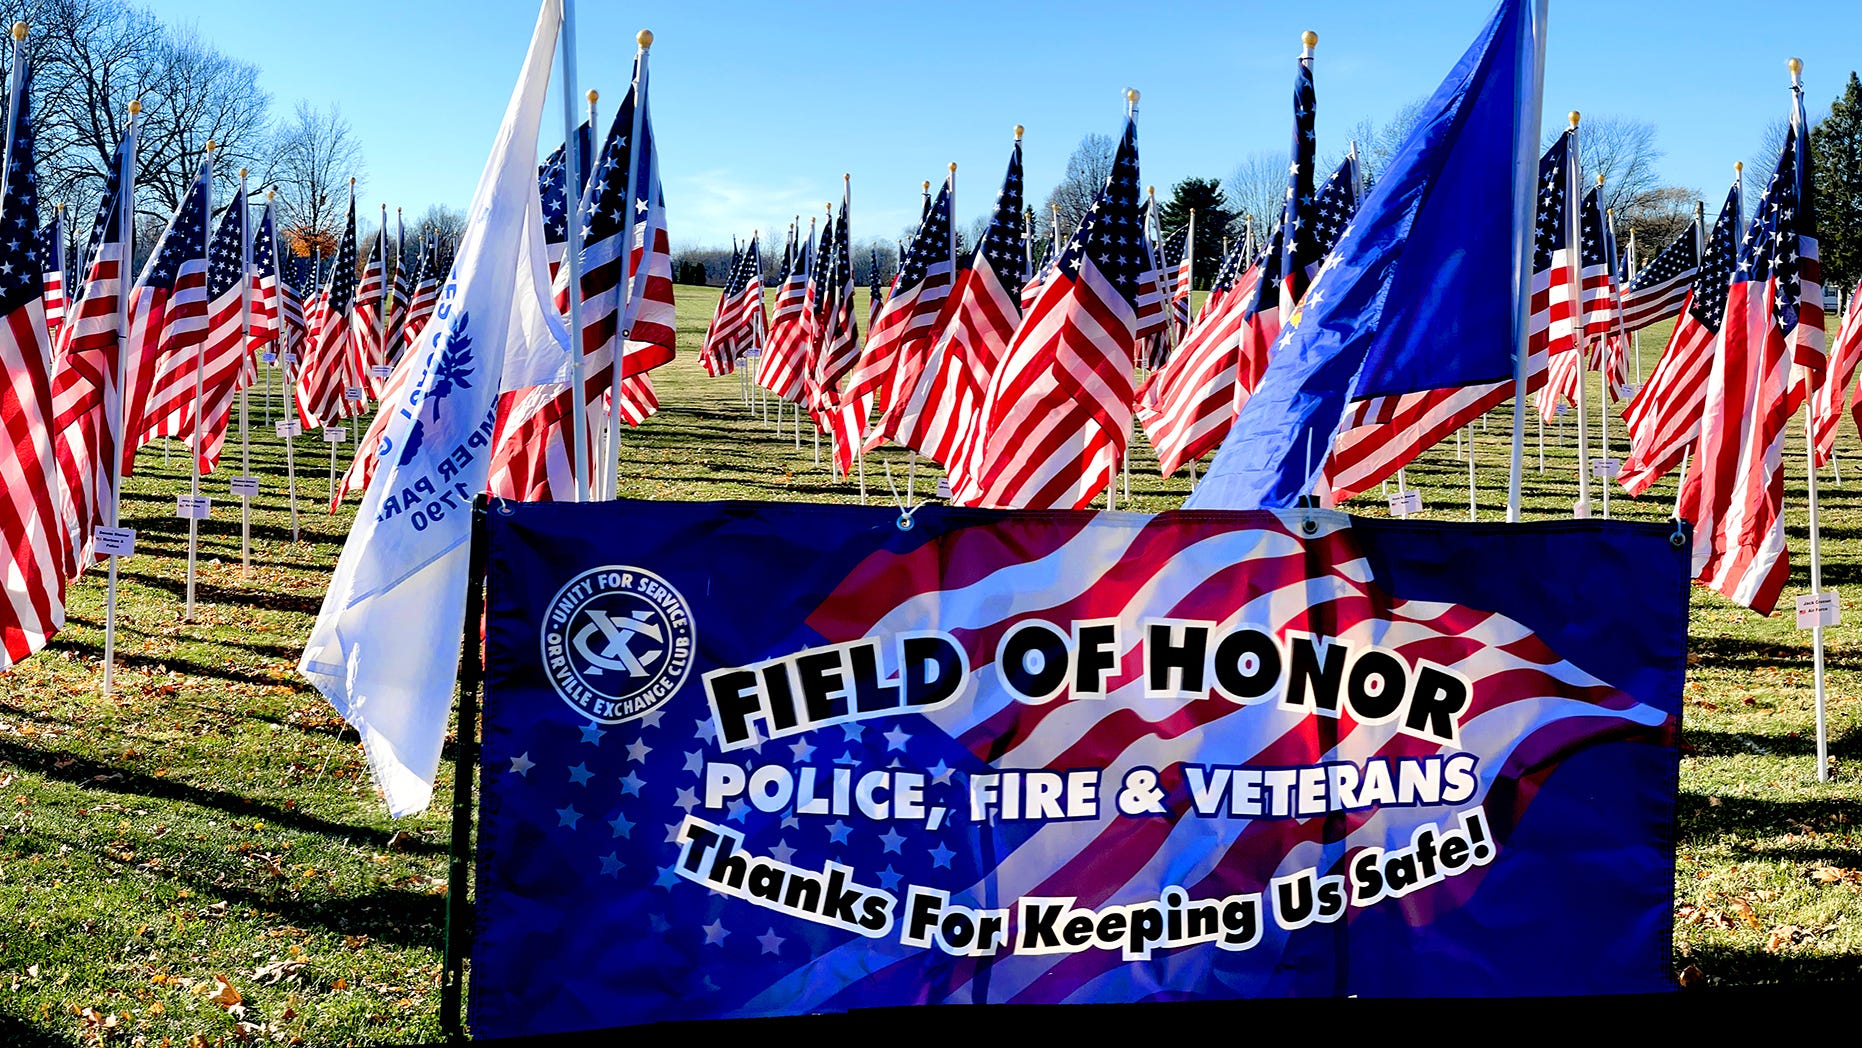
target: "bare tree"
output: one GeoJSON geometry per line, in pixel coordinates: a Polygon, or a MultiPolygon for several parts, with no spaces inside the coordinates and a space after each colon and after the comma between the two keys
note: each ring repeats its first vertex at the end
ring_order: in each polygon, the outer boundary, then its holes
{"type": "Polygon", "coordinates": [[[1692,188],[1671,186],[1658,188],[1640,195],[1615,214],[1619,247],[1627,247],[1632,231],[1635,235],[1639,260],[1644,264],[1686,231],[1693,218],[1699,192],[1692,188]]]}
{"type": "Polygon", "coordinates": [[[305,101],[298,101],[292,116],[274,135],[272,161],[267,169],[268,181],[277,187],[281,228],[300,240],[313,241],[327,238],[333,243],[346,214],[350,178],[360,179],[363,170],[360,149],[347,122],[336,105],[322,110],[305,101]]]}
{"type": "MultiPolygon", "coordinates": [[[[1624,212],[1638,196],[1661,188],[1655,165],[1665,153],[1656,146],[1656,129],[1652,122],[1607,114],[1598,116],[1584,116],[1580,122],[1578,144],[1583,171],[1580,181],[1585,190],[1595,183],[1598,175],[1603,175],[1602,206],[1624,212]]],[[[1545,136],[1544,144],[1547,149],[1562,132],[1562,128],[1545,136]]]]}
{"type": "Polygon", "coordinates": [[[1743,174],[1745,217],[1748,221],[1756,212],[1757,204],[1776,170],[1789,130],[1789,121],[1783,118],[1776,118],[1765,125],[1754,153],[1746,160],[1743,174]]]}
{"type": "Polygon", "coordinates": [[[145,213],[172,214],[195,181],[208,142],[214,143],[215,200],[230,199],[240,168],[256,168],[269,151],[269,97],[257,85],[257,68],[218,52],[189,30],[168,30],[154,53],[154,66],[147,71],[137,149],[137,178],[141,208],[145,213]]]}
{"type": "Polygon", "coordinates": [[[1058,207],[1063,235],[1069,235],[1080,223],[1103,189],[1111,173],[1117,142],[1109,136],[1094,133],[1084,136],[1070,157],[1062,180],[1048,196],[1046,210],[1058,207]]]}
{"type": "Polygon", "coordinates": [[[9,0],[0,6],[0,19],[30,18],[27,55],[31,64],[38,174],[42,197],[48,202],[63,202],[79,223],[87,223],[98,206],[112,158],[126,132],[129,103],[151,91],[151,74],[160,63],[162,26],[148,13],[107,0],[37,0],[29,13],[21,0],[9,0]]]}
{"type": "Polygon", "coordinates": [[[422,237],[434,234],[442,246],[442,250],[449,251],[456,246],[466,226],[466,214],[459,209],[437,204],[429,206],[418,218],[409,221],[409,236],[417,234],[422,237]]]}
{"type": "Polygon", "coordinates": [[[1237,214],[1228,233],[1232,236],[1241,236],[1248,216],[1252,216],[1257,236],[1263,236],[1278,221],[1288,189],[1289,153],[1258,150],[1244,158],[1223,182],[1223,194],[1237,214]]]}

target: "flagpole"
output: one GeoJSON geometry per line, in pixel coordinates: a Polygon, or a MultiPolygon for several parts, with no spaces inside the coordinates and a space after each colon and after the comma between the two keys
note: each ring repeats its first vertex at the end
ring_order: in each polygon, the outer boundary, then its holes
{"type": "MultiPolygon", "coordinates": [[[[241,378],[247,365],[253,366],[255,375],[257,364],[250,359],[250,291],[251,281],[250,238],[247,234],[246,220],[249,209],[247,194],[247,169],[240,168],[240,191],[236,198],[241,208],[239,229],[241,245],[240,301],[241,315],[240,328],[241,378]]],[[[242,478],[251,476],[247,385],[242,382],[239,391],[241,465],[242,478]]],[[[242,534],[242,576],[250,576],[250,496],[241,494],[242,534]]]]}
{"type": "Polygon", "coordinates": [[[1576,110],[1570,112],[1570,145],[1568,158],[1566,211],[1567,271],[1572,310],[1573,351],[1579,354],[1577,363],[1579,375],[1576,392],[1578,467],[1578,500],[1574,508],[1574,518],[1590,517],[1590,500],[1587,419],[1587,363],[1583,302],[1581,219],[1582,195],[1579,174],[1581,164],[1577,131],[1581,114],[1576,110]]]}
{"type": "MultiPolygon", "coordinates": [[[[1599,348],[1599,467],[1604,473],[1598,478],[1602,496],[1602,516],[1609,520],[1612,482],[1608,472],[1609,451],[1608,434],[1608,408],[1612,387],[1612,379],[1609,363],[1608,332],[1596,336],[1599,348]]],[[[1606,273],[1613,277],[1614,264],[1613,260],[1614,244],[1613,209],[1608,209],[1600,236],[1605,242],[1601,245],[1606,273]]],[[[1597,177],[1597,190],[1601,206],[1604,177],[1600,172],[1597,177]]]]}
{"type": "MultiPolygon", "coordinates": [[[[106,409],[106,421],[112,432],[110,447],[112,484],[108,519],[112,530],[120,530],[120,521],[124,424],[127,408],[127,394],[123,364],[127,349],[129,300],[131,288],[129,273],[133,258],[134,183],[136,170],[136,138],[142,106],[139,99],[128,102],[129,127],[124,145],[117,218],[122,256],[118,264],[117,365],[115,372],[117,410],[112,418],[106,409]]],[[[106,697],[112,694],[115,649],[116,605],[120,556],[111,553],[108,558],[102,692],[106,697]]]]}
{"type": "MultiPolygon", "coordinates": [[[[1632,226],[1625,264],[1625,282],[1633,282],[1637,273],[1637,256],[1636,229],[1632,226]]],[[[1634,379],[1638,382],[1642,381],[1643,375],[1640,363],[1640,328],[1630,335],[1634,364],[1634,379]]]]}
{"type": "MultiPolygon", "coordinates": [[[[200,493],[200,476],[199,455],[202,438],[201,420],[203,397],[206,339],[203,335],[196,345],[192,443],[190,449],[190,498],[184,620],[190,623],[194,621],[199,518],[195,515],[200,493]]],[[[205,144],[204,202],[202,230],[202,258],[211,270],[212,210],[212,190],[211,159],[216,143],[210,139],[205,144]]]]}
{"type": "MultiPolygon", "coordinates": [[[[1814,415],[1813,407],[1807,395],[1805,407],[1807,482],[1810,534],[1810,573],[1811,593],[1815,607],[1812,619],[1814,687],[1816,726],[1817,781],[1825,783],[1829,780],[1824,639],[1824,619],[1821,606],[1821,578],[1820,529],[1814,415]]],[[[1794,56],[1786,63],[1792,78],[1793,114],[1792,122],[1799,135],[1799,164],[1803,165],[1808,146],[1801,80],[1802,61],[1794,56]]]]}
{"type": "MultiPolygon", "coordinates": [[[[634,97],[628,153],[626,216],[621,229],[620,272],[616,290],[617,332],[611,371],[611,399],[608,423],[609,446],[605,449],[603,497],[613,499],[618,491],[618,456],[623,398],[622,380],[626,344],[631,326],[628,322],[634,281],[632,262],[641,137],[646,100],[649,52],[655,36],[649,29],[637,32],[637,75],[633,89],[634,97]]],[[[651,245],[643,245],[643,257],[651,249],[651,245]]]]}
{"type": "MultiPolygon", "coordinates": [[[[563,58],[561,85],[565,140],[563,173],[565,210],[569,212],[565,227],[565,265],[567,269],[567,313],[569,345],[571,433],[566,445],[571,447],[576,502],[589,501],[592,478],[592,441],[586,446],[587,432],[583,334],[581,320],[582,305],[581,270],[581,187],[577,184],[581,162],[574,101],[577,78],[574,0],[561,0],[562,18],[559,41],[563,58]]],[[[591,90],[586,94],[592,138],[596,92],[591,90]]],[[[627,252],[623,250],[623,268],[627,252]]]]}
{"type": "MultiPolygon", "coordinates": [[[[1529,381],[1531,290],[1537,186],[1538,143],[1543,115],[1543,78],[1545,33],[1549,0],[1532,0],[1530,42],[1522,51],[1518,73],[1522,103],[1515,115],[1513,218],[1513,254],[1514,388],[1506,518],[1508,522],[1520,522],[1526,404],[1529,381]]],[[[1539,431],[1541,464],[1543,469],[1543,421],[1541,416],[1539,431]]]]}

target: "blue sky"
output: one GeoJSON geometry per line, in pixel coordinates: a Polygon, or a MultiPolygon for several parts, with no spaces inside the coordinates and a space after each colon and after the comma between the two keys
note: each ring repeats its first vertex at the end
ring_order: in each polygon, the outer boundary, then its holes
{"type": "MultiPolygon", "coordinates": [[[[1083,133],[1116,134],[1126,86],[1139,88],[1142,171],[1161,193],[1185,175],[1224,176],[1251,152],[1287,149],[1291,87],[1301,30],[1317,31],[1318,138],[1322,154],[1342,149],[1347,131],[1364,117],[1380,122],[1434,88],[1491,12],[1492,0],[1170,3],[1056,2],[911,4],[802,2],[642,4],[579,0],[579,86],[604,92],[604,125],[625,83],[637,28],[654,29],[651,101],[674,244],[711,245],[758,227],[774,239],[792,214],[816,215],[852,172],[854,235],[892,237],[917,216],[920,183],[959,163],[958,209],[966,224],[994,199],[1016,122],[1026,125],[1025,158],[1030,198],[1046,195],[1083,133]]],[[[537,9],[532,0],[329,0],[314,6],[158,0],[152,10],[257,67],[280,115],[300,99],[340,106],[359,137],[366,161],[364,209],[383,201],[415,214],[432,203],[467,203],[509,95],[537,9]]],[[[1814,17],[1755,18],[1750,4],[1553,0],[1547,58],[1546,117],[1561,127],[1567,110],[1645,118],[1657,125],[1663,180],[1720,195],[1734,161],[1755,153],[1765,123],[1788,114],[1787,56],[1802,56],[1813,121],[1861,61],[1862,5],[1823,3],[1798,8],[1814,17]]],[[[560,102],[550,102],[543,150],[561,141],[560,102]]]]}

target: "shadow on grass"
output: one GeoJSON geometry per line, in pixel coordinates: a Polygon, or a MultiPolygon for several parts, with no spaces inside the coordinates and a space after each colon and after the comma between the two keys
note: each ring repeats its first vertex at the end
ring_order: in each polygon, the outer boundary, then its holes
{"type": "MultiPolygon", "coordinates": [[[[158,778],[72,752],[30,747],[0,739],[0,759],[51,780],[65,782],[86,789],[132,797],[147,797],[204,807],[309,833],[347,839],[384,850],[395,833],[391,830],[334,822],[305,812],[251,800],[231,793],[164,778],[158,778]]],[[[434,854],[445,853],[446,843],[401,839],[394,847],[410,852],[434,854]]]]}
{"type": "MultiPolygon", "coordinates": [[[[1816,748],[1814,730],[1790,734],[1767,734],[1697,729],[1684,726],[1682,736],[1683,743],[1691,748],[1695,756],[1707,757],[1752,755],[1780,757],[1814,757],[1816,748]]],[[[1852,727],[1832,735],[1829,739],[1829,754],[1839,757],[1862,757],[1862,727],[1852,727]]]]}
{"type": "Polygon", "coordinates": [[[1862,965],[1853,957],[1818,956],[1788,951],[1774,953],[1759,949],[1744,949],[1722,946],[1695,946],[1688,957],[1676,959],[1678,965],[1695,964],[1712,982],[1711,986],[1727,986],[1724,990],[1707,992],[1705,998],[1730,1000],[1749,993],[1762,998],[1766,989],[1795,989],[1814,984],[1855,984],[1862,979],[1862,965]]]}
{"type": "MultiPolygon", "coordinates": [[[[232,587],[219,585],[196,578],[196,603],[249,607],[315,616],[321,608],[322,592],[284,592],[256,587],[232,587]]],[[[186,584],[184,575],[171,578],[139,572],[119,572],[120,579],[130,581],[149,589],[169,593],[178,603],[185,600],[186,584]]]]}
{"type": "MultiPolygon", "coordinates": [[[[1836,847],[1810,848],[1792,847],[1787,854],[1762,842],[1786,833],[1812,831],[1822,832],[1862,821],[1862,802],[1839,797],[1784,800],[1732,797],[1714,798],[1684,790],[1677,798],[1677,842],[1685,846],[1702,847],[1725,843],[1735,851],[1811,862],[1825,853],[1856,860],[1856,850],[1836,847]]],[[[1858,966],[1857,974],[1862,976],[1862,966],[1858,966]]]]}
{"type": "Polygon", "coordinates": [[[39,1048],[43,1046],[57,1046],[65,1048],[71,1044],[69,1040],[47,1029],[36,1026],[19,1016],[0,1014],[0,1044],[22,1048],[39,1048]]]}
{"type": "MultiPolygon", "coordinates": [[[[119,646],[116,656],[120,667],[155,673],[170,672],[244,684],[271,685],[279,682],[264,674],[239,672],[224,665],[196,662],[173,655],[151,656],[125,653],[119,646]]],[[[73,639],[62,647],[88,658],[101,660],[103,652],[101,643],[73,639]]]]}

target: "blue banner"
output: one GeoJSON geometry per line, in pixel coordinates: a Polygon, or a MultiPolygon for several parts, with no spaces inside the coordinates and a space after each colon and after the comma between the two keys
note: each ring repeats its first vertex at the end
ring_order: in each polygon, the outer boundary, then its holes
{"type": "Polygon", "coordinates": [[[627,502],[498,506],[489,515],[487,660],[470,1020],[476,1037],[582,1030],[667,1020],[767,1016],[910,1004],[1120,1002],[1304,996],[1482,996],[1632,993],[1669,990],[1675,802],[1689,566],[1669,527],[1602,521],[1480,526],[1356,519],[1332,512],[1017,513],[925,507],[903,528],[896,510],[822,505],[627,502]]]}

